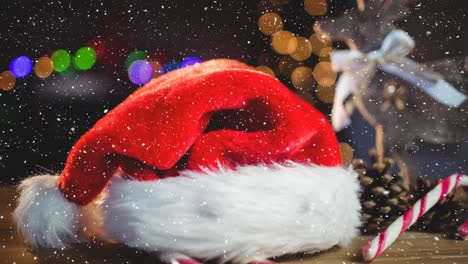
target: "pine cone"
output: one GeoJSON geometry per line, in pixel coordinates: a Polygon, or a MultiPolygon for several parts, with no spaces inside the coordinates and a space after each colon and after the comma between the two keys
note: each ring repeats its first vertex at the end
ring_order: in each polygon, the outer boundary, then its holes
{"type": "MultiPolygon", "coordinates": [[[[456,229],[462,222],[467,211],[463,203],[454,199],[456,193],[456,189],[446,196],[443,200],[438,203],[419,220],[415,224],[412,228],[414,230],[429,232],[443,232],[448,234],[451,236],[456,233],[456,229]]],[[[432,181],[418,178],[416,183],[412,188],[412,196],[411,198],[412,204],[418,200],[443,180],[440,179],[432,181]]]]}
{"type": "Polygon", "coordinates": [[[375,234],[381,231],[387,227],[401,215],[409,209],[410,205],[410,197],[407,189],[403,183],[403,177],[398,174],[391,174],[387,172],[392,165],[394,161],[385,158],[383,163],[378,162],[374,151],[370,151],[372,166],[368,166],[361,160],[353,160],[353,166],[358,173],[362,188],[360,196],[362,211],[361,219],[363,224],[360,231],[364,234],[375,234]]]}
{"type": "MultiPolygon", "coordinates": [[[[403,183],[403,177],[398,174],[391,174],[387,172],[394,162],[390,159],[384,159],[383,163],[378,162],[375,150],[369,152],[372,164],[370,167],[361,160],[355,159],[352,163],[355,170],[358,174],[362,189],[360,196],[362,211],[361,219],[362,221],[361,233],[366,234],[375,234],[382,231],[410,208],[416,201],[420,199],[442,181],[440,180],[431,181],[418,178],[416,183],[411,186],[409,190],[403,183]]],[[[456,229],[463,221],[466,217],[467,209],[462,202],[454,199],[455,195],[455,190],[446,196],[442,201],[437,204],[412,226],[411,229],[420,231],[431,232],[442,232],[447,233],[449,237],[456,238],[456,229]]]]}

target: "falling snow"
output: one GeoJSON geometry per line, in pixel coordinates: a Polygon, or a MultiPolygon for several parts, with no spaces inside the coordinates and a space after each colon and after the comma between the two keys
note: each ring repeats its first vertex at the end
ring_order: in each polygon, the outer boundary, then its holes
{"type": "MultiPolygon", "coordinates": [[[[141,263],[155,257],[139,250],[114,246],[94,238],[75,249],[47,249],[36,253],[19,246],[21,242],[11,222],[11,213],[16,205],[17,194],[12,186],[28,176],[36,174],[58,174],[63,170],[68,154],[76,142],[101,118],[115,114],[112,110],[131,94],[153,78],[181,67],[181,63],[196,63],[216,58],[229,58],[241,61],[274,76],[292,91],[317,108],[330,120],[333,97],[341,75],[331,71],[330,50],[358,49],[364,53],[379,50],[386,36],[394,29],[402,29],[415,40],[415,48],[405,57],[417,63],[423,73],[434,72],[437,80],[443,79],[462,93],[468,94],[466,83],[468,66],[464,38],[466,14],[462,0],[404,1],[345,1],[298,1],[288,0],[228,1],[214,0],[188,1],[110,1],[100,0],[60,1],[12,1],[2,1],[0,11],[0,203],[0,254],[9,263],[141,263]],[[10,63],[19,56],[28,56],[35,63],[41,57],[50,57],[59,48],[71,53],[70,66],[62,72],[41,70],[49,74],[44,78],[34,68],[26,77],[15,76],[12,88],[4,72],[9,71],[10,63]],[[294,41],[275,46],[273,38],[259,29],[259,16],[270,11],[281,17],[281,29],[289,31],[294,41]],[[302,37],[305,48],[319,30],[328,33],[332,43],[324,55],[312,47],[300,61],[290,54],[297,52],[297,37],[302,37]],[[89,70],[80,70],[73,56],[79,48],[90,46],[96,53],[96,62],[89,70]],[[312,9],[304,10],[304,2],[327,3],[326,15],[310,15],[312,9]],[[140,50],[144,55],[131,62],[129,54],[140,50]],[[143,67],[130,70],[135,61],[142,61],[143,67]],[[320,63],[329,67],[321,72],[314,67],[320,63]],[[359,2],[367,3],[365,10],[358,10],[359,2]],[[305,67],[300,75],[295,69],[305,67]],[[140,78],[146,68],[147,78],[140,78]]],[[[370,114],[383,128],[383,151],[407,169],[412,178],[419,176],[429,179],[442,178],[456,172],[468,173],[468,102],[456,107],[440,104],[415,84],[375,66],[367,88],[345,99],[344,104],[353,124],[337,134],[343,160],[356,158],[369,159],[368,151],[376,146],[376,130],[360,112],[356,103],[359,98],[370,114]]],[[[467,245],[460,241],[448,241],[445,236],[411,232],[381,257],[389,258],[396,254],[413,259],[426,258],[444,259],[444,247],[453,242],[453,255],[449,263],[460,263],[467,258],[467,245]],[[419,249],[421,243],[428,247],[419,249]]],[[[256,133],[272,129],[275,117],[264,114],[255,114],[248,102],[243,101],[244,107],[232,112],[217,112],[212,119],[208,118],[205,133],[223,129],[239,132],[256,133]]],[[[139,169],[171,174],[186,167],[191,149],[187,149],[171,168],[155,168],[138,162],[139,169]]],[[[111,146],[116,152],[122,142],[149,150],[154,142],[143,142],[139,139],[125,138],[111,146]]],[[[343,248],[350,261],[336,260],[336,263],[351,263],[359,254],[343,248]]],[[[139,122],[136,126],[123,126],[125,131],[139,131],[147,129],[139,122]]],[[[306,108],[299,103],[287,111],[294,111],[306,108]]],[[[146,208],[135,202],[132,207],[140,212],[146,208]]],[[[163,116],[170,112],[162,107],[157,114],[163,116]]],[[[287,146],[280,150],[289,154],[294,147],[287,146]]],[[[207,201],[197,201],[196,206],[207,207],[207,201]]],[[[258,146],[267,146],[269,142],[258,140],[258,146]]],[[[173,224],[183,227],[182,220],[174,220],[173,224]]],[[[164,132],[170,121],[157,129],[164,132]]],[[[230,245],[233,240],[223,239],[223,244],[230,245]]],[[[119,150],[126,157],[128,150],[124,148],[119,150]]],[[[396,165],[391,168],[392,173],[400,169],[396,165]]],[[[268,151],[268,156],[274,156],[276,152],[268,151]]],[[[295,223],[301,224],[302,219],[294,219],[295,223]]],[[[312,121],[303,118],[304,125],[312,121]]],[[[326,147],[317,152],[327,152],[326,147]]],[[[384,196],[391,194],[385,189],[384,196]]],[[[217,151],[207,148],[207,152],[217,151]]]]}

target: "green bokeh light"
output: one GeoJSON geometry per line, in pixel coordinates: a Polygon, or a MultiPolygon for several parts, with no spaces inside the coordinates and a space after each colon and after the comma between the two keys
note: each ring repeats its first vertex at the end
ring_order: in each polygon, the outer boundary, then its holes
{"type": "Polygon", "coordinates": [[[96,61],[96,52],[93,48],[89,47],[83,47],[79,49],[78,49],[75,54],[73,59],[74,65],[78,70],[87,70],[91,69],[94,65],[96,61]]]}
{"type": "Polygon", "coordinates": [[[64,77],[69,77],[75,74],[76,72],[76,68],[72,63],[67,69],[61,72],[59,72],[60,75],[64,77]]]}
{"type": "Polygon", "coordinates": [[[71,57],[69,53],[65,50],[61,49],[54,52],[51,57],[52,65],[53,69],[57,72],[62,72],[66,70],[70,65],[71,61],[71,57]]]}
{"type": "Polygon", "coordinates": [[[134,50],[136,51],[131,52],[128,56],[126,60],[126,65],[127,69],[129,68],[132,63],[138,60],[144,60],[148,59],[148,54],[147,56],[146,52],[138,50],[134,50]]]}

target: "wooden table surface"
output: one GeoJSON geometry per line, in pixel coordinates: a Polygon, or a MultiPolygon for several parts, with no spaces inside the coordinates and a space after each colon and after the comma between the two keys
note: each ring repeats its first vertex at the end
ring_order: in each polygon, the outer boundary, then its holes
{"type": "MultiPolygon", "coordinates": [[[[67,250],[43,249],[32,251],[26,247],[22,240],[16,234],[12,223],[11,214],[15,205],[16,192],[14,187],[0,187],[0,263],[20,264],[33,263],[107,263],[116,264],[120,263],[133,264],[158,263],[154,258],[147,254],[124,246],[105,244],[98,242],[87,245],[81,245],[67,250]]],[[[374,262],[375,264],[394,263],[420,263],[429,264],[434,263],[441,264],[468,263],[468,241],[446,240],[443,235],[413,232],[407,232],[379,257],[374,262]]],[[[279,259],[278,262],[289,263],[315,264],[328,263],[362,263],[362,258],[360,254],[360,249],[363,244],[372,238],[368,236],[356,238],[349,246],[342,248],[336,248],[311,256],[295,256],[279,259]]]]}

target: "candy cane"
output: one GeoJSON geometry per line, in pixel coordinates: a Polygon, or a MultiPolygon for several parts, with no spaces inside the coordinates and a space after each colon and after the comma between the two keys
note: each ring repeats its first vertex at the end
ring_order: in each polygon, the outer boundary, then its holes
{"type": "Polygon", "coordinates": [[[457,234],[460,239],[466,240],[468,237],[468,220],[465,220],[464,223],[457,228],[457,234]]]}
{"type": "Polygon", "coordinates": [[[158,258],[162,263],[171,264],[202,264],[202,263],[184,254],[180,253],[168,253],[154,252],[150,254],[158,258]]]}
{"type": "MultiPolygon", "coordinates": [[[[156,252],[151,252],[150,255],[151,255],[158,258],[162,263],[169,264],[202,264],[202,263],[184,254],[180,253],[176,253],[170,252],[166,253],[156,252]]],[[[266,259],[261,259],[259,260],[254,261],[247,263],[250,264],[275,264],[277,263],[266,259]]]]}
{"type": "Polygon", "coordinates": [[[438,202],[444,198],[451,191],[458,186],[468,186],[468,176],[461,174],[454,174],[446,178],[412,206],[406,213],[401,216],[386,229],[378,235],[371,241],[362,247],[363,257],[366,262],[371,262],[396,240],[399,236],[419,219],[438,202]]]}

